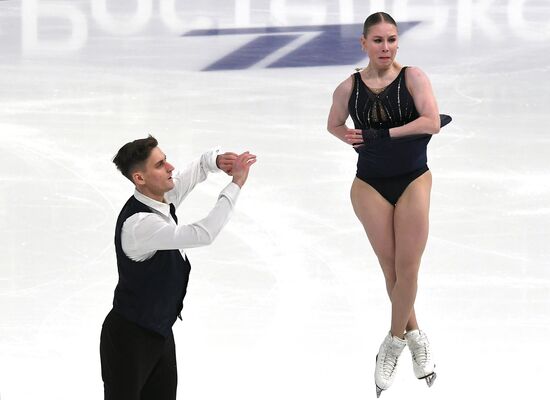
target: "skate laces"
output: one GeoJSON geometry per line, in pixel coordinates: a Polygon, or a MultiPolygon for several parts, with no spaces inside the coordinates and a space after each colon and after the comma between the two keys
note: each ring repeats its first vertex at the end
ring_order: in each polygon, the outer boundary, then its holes
{"type": "Polygon", "coordinates": [[[387,380],[393,373],[397,365],[398,359],[400,354],[396,353],[391,343],[386,343],[385,348],[384,357],[382,361],[382,372],[387,380]]]}
{"type": "Polygon", "coordinates": [[[420,334],[417,338],[412,344],[411,348],[412,352],[412,356],[415,362],[416,362],[420,365],[424,365],[430,357],[430,349],[429,344],[427,338],[424,334],[420,334]]]}

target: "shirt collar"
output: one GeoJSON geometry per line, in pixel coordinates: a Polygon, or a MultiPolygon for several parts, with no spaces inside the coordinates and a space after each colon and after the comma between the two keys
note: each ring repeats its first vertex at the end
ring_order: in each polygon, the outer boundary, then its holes
{"type": "Polygon", "coordinates": [[[170,206],[169,204],[157,201],[143,194],[136,189],[134,193],[134,196],[137,200],[155,210],[168,217],[170,217],[170,206]]]}

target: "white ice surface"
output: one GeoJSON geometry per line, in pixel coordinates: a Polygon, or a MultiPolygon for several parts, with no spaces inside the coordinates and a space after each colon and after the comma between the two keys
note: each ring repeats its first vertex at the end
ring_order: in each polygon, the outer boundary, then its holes
{"type": "MultiPolygon", "coordinates": [[[[153,133],[176,167],[217,145],[232,151],[250,150],[259,156],[232,219],[212,246],[188,251],[193,267],[182,321],[174,325],[179,369],[178,399],[195,400],[226,399],[374,399],[374,356],[389,326],[389,306],[380,269],[349,202],[349,188],[355,172],[355,153],[324,129],[333,89],[355,66],[200,72],[202,68],[250,40],[246,37],[179,37],[180,33],[192,28],[359,23],[377,6],[384,6],[400,20],[426,21],[401,37],[399,62],[419,66],[429,74],[441,111],[452,115],[455,121],[430,141],[429,164],[434,177],[430,236],[423,260],[416,308],[421,326],[429,333],[440,377],[431,389],[414,378],[408,354],[404,355],[394,386],[382,395],[388,400],[407,397],[429,399],[542,399],[548,394],[550,317],[550,146],[548,106],[550,102],[550,2],[537,0],[449,1],[352,1],[214,0],[178,5],[181,27],[160,12],[171,1],[0,1],[0,396],[2,400],[102,398],[99,353],[100,326],[110,306],[117,278],[113,239],[115,216],[133,190],[110,161],[123,143],[153,133]],[[93,4],[103,4],[123,22],[141,5],[152,4],[147,20],[126,36],[93,15],[93,4]],[[32,42],[33,4],[49,7],[58,19],[41,16],[35,21],[37,41],[32,42]],[[67,18],[69,10],[80,24],[73,27],[67,18]]],[[[190,222],[204,216],[229,178],[219,174],[199,186],[178,213],[181,222],[190,222]]]]}

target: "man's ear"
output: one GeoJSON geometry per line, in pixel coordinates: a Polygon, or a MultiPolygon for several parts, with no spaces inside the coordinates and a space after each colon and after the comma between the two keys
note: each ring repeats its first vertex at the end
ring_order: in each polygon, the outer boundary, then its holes
{"type": "Polygon", "coordinates": [[[132,174],[132,179],[134,183],[136,186],[140,186],[145,184],[145,180],[144,177],[143,172],[138,170],[133,173],[132,174]]]}

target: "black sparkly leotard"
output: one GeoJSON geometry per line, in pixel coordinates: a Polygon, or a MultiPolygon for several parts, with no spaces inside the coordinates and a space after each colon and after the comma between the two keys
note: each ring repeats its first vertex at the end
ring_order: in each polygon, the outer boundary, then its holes
{"type": "MultiPolygon", "coordinates": [[[[356,176],[373,187],[394,206],[408,184],[428,170],[426,149],[432,135],[426,135],[409,136],[388,140],[382,140],[362,146],[358,151],[359,155],[358,159],[356,176]]],[[[391,128],[404,125],[419,117],[413,99],[406,86],[405,73],[407,67],[403,67],[395,80],[379,93],[375,93],[367,87],[363,81],[359,72],[354,74],[354,87],[348,103],[348,109],[356,129],[371,129],[391,128]]]]}

